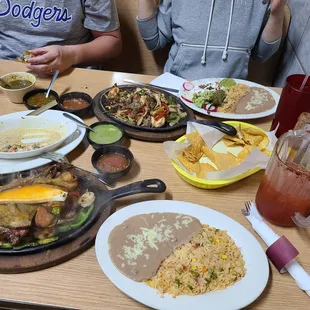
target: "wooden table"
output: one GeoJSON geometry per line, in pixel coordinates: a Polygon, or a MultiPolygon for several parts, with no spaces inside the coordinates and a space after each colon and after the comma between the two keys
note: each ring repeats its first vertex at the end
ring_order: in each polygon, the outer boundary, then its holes
{"type": "MultiPolygon", "coordinates": [[[[94,246],[81,255],[67,262],[52,268],[32,273],[9,275],[1,275],[0,288],[0,306],[11,308],[22,308],[22,305],[17,303],[27,304],[23,308],[36,309],[35,304],[40,305],[69,308],[86,309],[141,309],[145,307],[124,295],[105,277],[96,260],[94,246]]],[[[186,201],[207,206],[228,215],[251,231],[264,248],[267,248],[260,238],[255,234],[250,225],[240,211],[245,200],[254,199],[263,172],[258,173],[244,180],[225,188],[214,190],[205,190],[194,187],[184,182],[176,173],[163,150],[162,143],[151,143],[132,140],[130,148],[134,155],[136,162],[131,171],[119,185],[148,178],[160,178],[168,185],[166,194],[135,196],[118,200],[115,204],[117,208],[148,199],[169,199],[186,201]]],[[[298,288],[294,280],[288,274],[280,275],[272,265],[269,282],[261,297],[250,306],[251,309],[305,309],[309,307],[309,297],[298,288]]],[[[148,82],[152,80],[153,76],[147,76],[119,73],[74,69],[73,71],[58,78],[53,88],[60,94],[65,91],[84,91],[94,96],[100,91],[126,78],[148,82]]],[[[305,269],[310,273],[310,262],[309,249],[310,231],[292,228],[286,228],[273,227],[278,234],[285,234],[292,242],[300,252],[298,259],[305,269]]],[[[93,149],[85,142],[69,155],[69,159],[75,164],[89,170],[94,171],[90,161],[93,149]]],[[[13,104],[0,92],[0,115],[25,110],[24,104],[13,104]]],[[[0,61],[0,76],[13,71],[26,71],[25,65],[13,62],[0,61]]],[[[251,122],[266,130],[270,128],[271,118],[251,122]]],[[[49,79],[38,78],[36,87],[47,87],[49,79]]],[[[90,118],[85,120],[87,124],[95,123],[96,118],[90,118]]]]}

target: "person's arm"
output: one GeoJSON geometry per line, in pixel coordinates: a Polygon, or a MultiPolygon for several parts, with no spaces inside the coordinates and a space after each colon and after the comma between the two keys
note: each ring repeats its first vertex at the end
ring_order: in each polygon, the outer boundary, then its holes
{"type": "Polygon", "coordinates": [[[79,64],[95,64],[102,63],[113,58],[117,57],[121,52],[122,46],[122,42],[121,33],[119,29],[112,32],[105,33],[94,31],[92,33],[94,40],[88,43],[79,45],[72,46],[72,55],[74,59],[74,65],[79,64]]]}
{"type": "Polygon", "coordinates": [[[138,0],[138,13],[137,20],[138,26],[141,36],[145,43],[147,48],[152,51],[163,47],[168,43],[173,41],[172,34],[171,11],[171,4],[172,0],[163,0],[157,8],[154,0],[138,0]]]}
{"type": "Polygon", "coordinates": [[[271,0],[270,3],[270,15],[267,23],[263,31],[262,36],[263,40],[267,43],[269,43],[277,41],[282,35],[283,24],[284,18],[284,9],[286,2],[285,0],[271,0]]]}
{"type": "Polygon", "coordinates": [[[153,15],[154,15],[157,9],[157,7],[154,0],[139,0],[138,3],[138,19],[140,20],[144,20],[149,18],[153,15]]]}
{"type": "Polygon", "coordinates": [[[286,2],[285,0],[270,0],[270,12],[268,20],[258,41],[254,50],[253,54],[253,58],[261,61],[265,61],[269,59],[279,48],[281,42],[283,25],[284,17],[284,9],[286,2]]]}
{"type": "Polygon", "coordinates": [[[120,30],[115,30],[115,31],[104,33],[105,32],[91,31],[94,39],[90,42],[84,44],[60,46],[58,45],[46,46],[41,48],[35,49],[31,51],[35,57],[30,58],[28,68],[33,71],[45,74],[52,74],[58,69],[61,73],[73,65],[84,64],[90,65],[102,63],[110,59],[118,56],[121,52],[122,42],[120,30]]]}

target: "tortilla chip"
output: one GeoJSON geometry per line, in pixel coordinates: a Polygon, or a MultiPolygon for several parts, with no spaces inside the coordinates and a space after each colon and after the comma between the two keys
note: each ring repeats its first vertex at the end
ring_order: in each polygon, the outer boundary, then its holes
{"type": "Polygon", "coordinates": [[[265,134],[260,130],[255,128],[249,127],[245,127],[247,128],[241,128],[241,130],[244,134],[245,133],[249,135],[256,136],[262,136],[265,134]]]}
{"type": "Polygon", "coordinates": [[[244,150],[240,151],[237,157],[237,161],[240,163],[242,163],[248,156],[252,151],[254,148],[253,146],[247,145],[242,149],[244,150]]]}
{"type": "Polygon", "coordinates": [[[271,157],[272,153],[272,151],[266,149],[262,149],[264,150],[260,150],[267,155],[269,157],[271,157]]]}
{"type": "Polygon", "coordinates": [[[194,132],[187,134],[186,137],[188,141],[190,144],[200,146],[200,148],[205,144],[204,141],[200,135],[197,131],[194,131],[194,132]]]}
{"type": "Polygon", "coordinates": [[[210,172],[217,171],[213,166],[207,163],[200,163],[200,172],[196,175],[199,179],[200,178],[204,179],[206,175],[207,172],[210,172]]]}
{"type": "Polygon", "coordinates": [[[196,148],[194,145],[190,145],[183,150],[182,155],[189,161],[193,163],[194,163],[198,162],[200,158],[201,158],[203,154],[201,150],[201,149],[196,148]]]}
{"type": "Polygon", "coordinates": [[[257,129],[249,127],[245,128],[241,128],[243,129],[241,130],[245,140],[249,142],[252,146],[257,147],[261,150],[262,149],[266,148],[267,144],[268,146],[269,141],[268,137],[261,131],[257,129]]]}
{"type": "Polygon", "coordinates": [[[257,148],[261,151],[262,151],[269,145],[270,141],[268,136],[266,134],[263,139],[257,146],[257,148]]]}
{"type": "Polygon", "coordinates": [[[218,170],[223,170],[228,169],[234,167],[239,164],[236,157],[233,154],[229,153],[220,153],[216,152],[207,146],[205,145],[202,149],[204,154],[214,163],[218,170]]]}
{"type": "Polygon", "coordinates": [[[199,162],[193,163],[187,160],[188,159],[181,154],[177,156],[178,159],[182,164],[189,172],[193,172],[197,174],[195,175],[199,174],[200,170],[200,166],[199,162]]]}
{"type": "Polygon", "coordinates": [[[214,163],[215,163],[217,155],[219,154],[206,145],[205,144],[202,148],[202,151],[205,155],[207,157],[214,163]]]}
{"type": "Polygon", "coordinates": [[[203,154],[201,150],[201,149],[205,144],[204,140],[202,138],[197,131],[195,131],[191,133],[186,135],[186,137],[188,141],[191,145],[190,152],[199,160],[203,154]]]}
{"type": "Polygon", "coordinates": [[[224,136],[222,139],[224,143],[227,147],[238,146],[242,145],[241,146],[245,145],[245,141],[240,139],[236,137],[234,137],[224,136]]]}
{"type": "Polygon", "coordinates": [[[239,163],[236,157],[230,153],[217,153],[217,155],[214,163],[215,163],[216,166],[218,170],[224,170],[237,166],[239,163]]]}
{"type": "Polygon", "coordinates": [[[30,58],[34,57],[34,55],[29,51],[24,51],[24,53],[18,57],[17,56],[16,61],[24,63],[28,63],[30,58]]]}

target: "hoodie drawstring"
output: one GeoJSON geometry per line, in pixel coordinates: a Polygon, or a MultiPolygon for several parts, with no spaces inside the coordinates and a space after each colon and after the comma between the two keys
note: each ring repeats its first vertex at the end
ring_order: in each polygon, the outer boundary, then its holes
{"type": "Polygon", "coordinates": [[[234,0],[231,1],[231,6],[230,15],[229,24],[227,34],[225,48],[223,52],[222,59],[225,60],[227,59],[228,53],[229,40],[230,36],[232,22],[233,12],[234,4],[234,0]]]}
{"type": "Polygon", "coordinates": [[[209,37],[211,25],[213,14],[215,0],[212,0],[211,8],[209,18],[208,26],[206,36],[204,48],[203,53],[201,60],[202,65],[203,64],[206,64],[206,53],[209,37]]]}
{"type": "MultiPolygon", "coordinates": [[[[208,25],[205,42],[203,53],[201,60],[201,62],[204,66],[206,63],[206,54],[208,43],[211,27],[212,20],[214,8],[215,0],[212,0],[211,8],[210,13],[208,25]]],[[[228,55],[228,51],[229,41],[231,29],[233,13],[234,3],[236,1],[232,0],[231,1],[231,8],[230,13],[229,24],[227,33],[226,42],[222,57],[223,60],[226,60],[228,55]]]]}

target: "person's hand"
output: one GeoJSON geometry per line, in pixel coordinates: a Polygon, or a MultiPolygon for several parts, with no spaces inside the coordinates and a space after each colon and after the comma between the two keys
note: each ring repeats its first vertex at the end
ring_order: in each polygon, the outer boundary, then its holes
{"type": "Polygon", "coordinates": [[[284,9],[286,2],[286,0],[270,0],[270,7],[271,15],[275,15],[284,13],[284,9]]]}
{"type": "Polygon", "coordinates": [[[28,60],[29,64],[28,63],[27,68],[35,72],[47,75],[52,75],[58,69],[61,73],[73,65],[73,58],[70,52],[70,46],[62,46],[52,45],[36,49],[29,51],[35,56],[28,60]]]}

